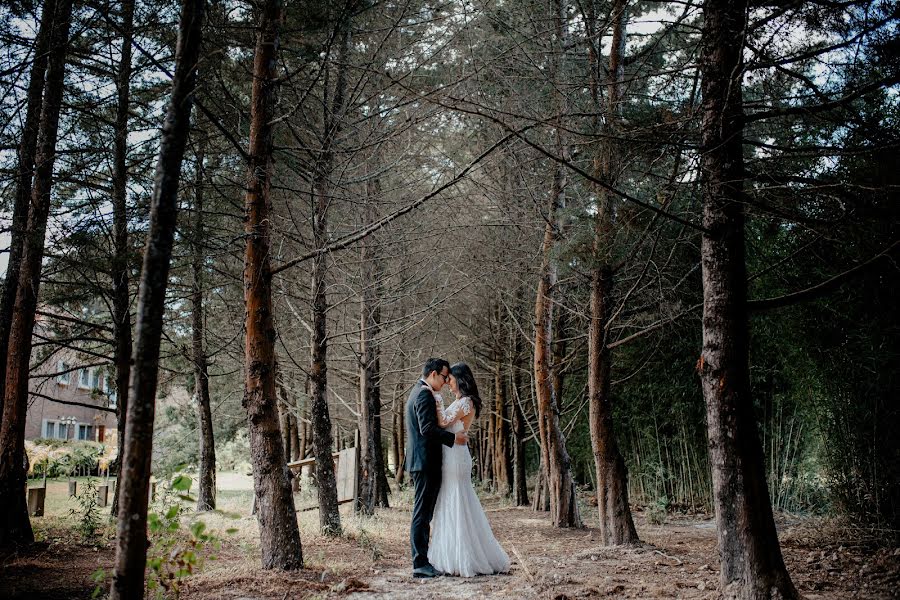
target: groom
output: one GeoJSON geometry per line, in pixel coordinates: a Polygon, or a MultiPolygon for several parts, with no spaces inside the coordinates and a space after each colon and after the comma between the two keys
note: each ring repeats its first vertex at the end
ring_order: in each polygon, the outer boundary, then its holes
{"type": "Polygon", "coordinates": [[[445,359],[429,358],[423,368],[423,376],[413,387],[406,405],[406,423],[407,433],[406,468],[413,480],[415,493],[410,534],[413,562],[413,578],[434,577],[441,574],[428,562],[430,526],[441,483],[442,450],[441,444],[451,447],[455,444],[467,444],[468,438],[464,431],[454,434],[438,427],[435,394],[449,381],[450,365],[445,359]]]}

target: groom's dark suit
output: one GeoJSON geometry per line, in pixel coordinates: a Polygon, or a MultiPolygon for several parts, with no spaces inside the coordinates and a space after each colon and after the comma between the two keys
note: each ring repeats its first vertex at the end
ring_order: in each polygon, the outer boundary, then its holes
{"type": "Polygon", "coordinates": [[[414,482],[415,495],[410,534],[413,562],[414,569],[430,565],[427,557],[431,522],[441,482],[442,453],[441,444],[451,447],[455,444],[455,435],[440,428],[437,421],[435,398],[429,386],[421,378],[413,387],[406,405],[407,446],[406,451],[406,468],[414,482]]]}

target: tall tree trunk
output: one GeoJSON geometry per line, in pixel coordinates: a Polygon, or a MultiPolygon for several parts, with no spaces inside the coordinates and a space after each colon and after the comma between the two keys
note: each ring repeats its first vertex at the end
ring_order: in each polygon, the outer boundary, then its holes
{"type": "MultiPolygon", "coordinates": [[[[379,294],[381,274],[380,263],[374,239],[368,237],[361,242],[360,254],[361,272],[360,284],[362,288],[360,306],[360,352],[361,362],[359,366],[360,386],[360,402],[359,425],[361,449],[360,456],[360,491],[357,503],[357,510],[369,515],[373,514],[376,505],[387,506],[387,493],[381,437],[381,406],[379,361],[379,351],[376,339],[380,330],[379,294]]],[[[377,176],[367,182],[364,223],[373,223],[377,218],[375,203],[380,192],[377,176]]]]}
{"type": "MultiPolygon", "coordinates": [[[[539,283],[535,303],[535,338],[534,361],[535,385],[540,419],[544,428],[546,471],[552,524],[558,527],[581,527],[582,523],[576,499],[576,491],[563,431],[560,422],[560,397],[552,382],[554,366],[551,356],[554,340],[554,295],[557,282],[557,266],[552,254],[559,237],[559,213],[565,205],[566,176],[562,166],[556,165],[552,185],[548,199],[539,283]]],[[[554,80],[560,79],[564,71],[567,43],[567,11],[566,0],[554,0],[554,80]]],[[[556,123],[555,144],[558,155],[568,159],[568,148],[563,138],[562,123],[556,123]]],[[[561,92],[556,91],[556,101],[559,116],[565,112],[566,101],[561,92]]]]}
{"type": "Polygon", "coordinates": [[[742,51],[746,25],[746,1],[707,0],[704,5],[704,28],[701,45],[702,115],[701,175],[704,229],[701,244],[701,260],[704,299],[703,320],[703,350],[698,364],[707,411],[707,422],[720,560],[721,589],[725,598],[755,600],[798,597],[784,564],[775,528],[751,394],[749,364],[749,337],[744,230],[744,191],[742,79],[743,71],[742,51]]]}
{"type": "Polygon", "coordinates": [[[279,398],[278,407],[281,436],[286,460],[295,460],[294,456],[298,451],[298,441],[296,433],[295,418],[296,405],[291,399],[284,381],[284,377],[276,357],[276,384],[279,398]]]}
{"type": "Polygon", "coordinates": [[[609,320],[612,288],[612,275],[610,269],[600,268],[593,272],[591,292],[591,321],[589,331],[589,423],[597,481],[597,495],[601,542],[606,545],[634,544],[639,541],[633,521],[628,501],[627,470],[615,436],[610,388],[611,357],[606,345],[606,326],[609,320]]]}
{"type": "MultiPolygon", "coordinates": [[[[302,407],[301,403],[297,399],[292,400],[288,393],[284,379],[280,380],[282,398],[290,406],[289,419],[289,425],[290,429],[288,437],[289,457],[291,461],[296,461],[304,458],[301,453],[300,423],[303,416],[302,407]]],[[[293,478],[292,483],[299,480],[297,478],[293,478]]],[[[295,491],[300,488],[294,488],[295,491]]]]}
{"type": "Polygon", "coordinates": [[[550,504],[547,469],[543,461],[540,463],[535,484],[535,489],[533,493],[532,508],[534,511],[545,512],[550,512],[550,504]]]}
{"type": "Polygon", "coordinates": [[[123,459],[120,475],[122,479],[117,534],[115,570],[110,597],[114,600],[143,598],[147,545],[147,511],[160,346],[171,253],[177,220],[177,196],[182,162],[189,131],[197,62],[199,55],[205,4],[204,0],[184,0],[182,6],[171,95],[163,127],[150,211],[150,221],[139,288],[134,367],[131,377],[123,459]]]}
{"type": "Polygon", "coordinates": [[[307,457],[309,445],[309,429],[307,412],[305,406],[301,409],[300,416],[300,420],[298,424],[299,434],[299,446],[298,459],[302,460],[307,457]]]}
{"type": "MultiPolygon", "coordinates": [[[[539,467],[533,495],[533,510],[543,512],[550,512],[549,486],[549,444],[547,440],[547,422],[546,415],[538,404],[540,396],[537,389],[539,378],[534,378],[534,404],[537,415],[540,451],[539,467]]],[[[541,350],[542,355],[547,351],[544,345],[535,348],[535,362],[537,358],[537,350],[541,350]]],[[[547,373],[541,375],[549,380],[549,367],[547,367],[547,373]]],[[[552,391],[552,385],[548,391],[552,391]]]]}
{"type": "MultiPolygon", "coordinates": [[[[340,535],[341,529],[334,465],[331,457],[333,442],[331,423],[327,399],[327,311],[326,282],[328,257],[323,253],[313,259],[311,286],[313,327],[310,376],[312,387],[312,416],[314,435],[315,462],[321,530],[328,535],[340,535]]],[[[327,212],[331,202],[330,191],[330,181],[334,155],[333,146],[340,131],[345,102],[346,84],[346,64],[351,40],[349,16],[348,11],[340,25],[340,40],[332,102],[326,104],[324,145],[320,157],[316,162],[313,187],[313,235],[315,248],[324,248],[328,242],[327,212]]],[[[329,87],[327,75],[333,67],[330,63],[326,68],[325,89],[329,87]]]]}
{"type": "MultiPolygon", "coordinates": [[[[562,310],[554,312],[554,323],[552,328],[554,333],[554,338],[551,345],[551,361],[550,365],[552,380],[552,390],[557,402],[561,405],[565,397],[565,376],[564,363],[566,356],[567,349],[566,330],[568,323],[567,315],[562,310]]],[[[555,297],[565,297],[562,288],[557,289],[555,283],[553,293],[555,297]]]]}
{"type": "MultiPolygon", "coordinates": [[[[46,71],[48,62],[51,36],[56,18],[56,0],[47,0],[43,6],[40,25],[35,41],[34,52],[27,93],[25,119],[18,151],[18,158],[12,219],[11,223],[9,256],[3,286],[0,292],[0,357],[8,356],[9,338],[19,281],[21,264],[28,223],[29,201],[31,197],[46,71]]],[[[0,359],[4,362],[0,366],[0,419],[2,419],[6,377],[6,359],[0,359]]]]}
{"type": "Polygon", "coordinates": [[[277,100],[277,58],[283,14],[282,0],[267,0],[260,7],[254,63],[251,105],[248,181],[245,205],[247,241],[244,266],[245,314],[245,391],[243,402],[248,418],[257,517],[259,524],[262,566],[266,569],[297,569],[303,567],[303,557],[292,491],[285,459],[285,452],[280,430],[276,390],[275,351],[276,333],[274,323],[270,255],[272,160],[274,130],[273,121],[277,100]]]}
{"type": "MultiPolygon", "coordinates": [[[[389,508],[388,497],[390,493],[383,445],[381,381],[382,377],[380,366],[381,353],[377,338],[381,330],[381,304],[383,269],[380,255],[377,246],[378,239],[369,237],[365,240],[369,246],[371,265],[370,281],[373,287],[369,288],[372,294],[368,301],[370,312],[369,322],[371,326],[368,347],[372,354],[371,360],[367,361],[369,386],[368,390],[373,418],[373,464],[375,475],[375,505],[384,508],[389,508]]],[[[374,177],[367,182],[367,204],[368,214],[366,222],[371,223],[377,219],[376,203],[382,192],[380,178],[374,177]]]]}
{"type": "Polygon", "coordinates": [[[25,491],[26,481],[24,440],[28,392],[29,364],[44,250],[46,228],[51,204],[51,192],[60,112],[64,89],[64,76],[72,11],[72,0],[59,0],[54,13],[44,96],[41,109],[33,182],[25,237],[23,241],[21,265],[8,341],[8,353],[5,357],[6,377],[0,438],[0,546],[32,543],[34,539],[27,509],[25,491]]]}
{"type": "MultiPolygon", "coordinates": [[[[301,459],[300,452],[300,441],[298,424],[299,420],[296,414],[290,414],[290,461],[296,461],[301,459]]],[[[295,403],[294,410],[298,409],[295,403]]]]}
{"type": "MultiPolygon", "coordinates": [[[[279,367],[276,358],[276,381],[280,402],[278,403],[281,432],[286,461],[294,461],[299,460],[300,444],[296,412],[298,408],[295,402],[291,400],[284,382],[284,376],[279,367]]],[[[294,476],[289,472],[292,492],[299,492],[299,475],[294,476]]]]}
{"type": "Polygon", "coordinates": [[[399,486],[405,481],[405,465],[406,439],[404,406],[401,398],[399,394],[399,388],[395,386],[394,395],[394,403],[396,419],[395,431],[398,453],[396,459],[396,467],[395,480],[399,486]]]}
{"type": "Polygon", "coordinates": [[[396,406],[396,398],[395,398],[391,413],[391,462],[394,466],[394,473],[395,480],[399,473],[399,464],[400,456],[398,422],[396,406]]]}
{"type": "Polygon", "coordinates": [[[559,420],[559,403],[552,384],[551,351],[553,336],[553,320],[552,291],[556,278],[556,269],[552,262],[551,252],[556,238],[556,216],[559,199],[563,192],[561,171],[557,168],[548,212],[550,216],[545,232],[541,273],[535,303],[535,320],[536,324],[534,366],[539,415],[542,428],[545,464],[542,475],[549,494],[550,511],[553,524],[558,527],[581,527],[581,521],[576,501],[574,482],[570,469],[570,459],[565,446],[565,439],[559,420]]]}
{"type": "Polygon", "coordinates": [[[514,375],[514,393],[515,397],[513,401],[513,424],[512,428],[513,438],[513,478],[514,502],[516,506],[529,506],[527,482],[525,448],[524,441],[526,434],[525,418],[518,401],[518,393],[519,387],[514,375]]]}
{"type": "MultiPolygon", "coordinates": [[[[313,259],[311,287],[312,297],[312,322],[313,326],[310,377],[311,387],[311,416],[313,432],[313,443],[321,529],[329,535],[339,535],[341,530],[334,466],[331,455],[334,441],[327,399],[327,305],[325,278],[327,271],[326,256],[320,255],[313,259]]],[[[327,243],[327,229],[326,214],[329,200],[320,187],[315,193],[314,239],[316,247],[324,247],[327,243]]]]}
{"type": "Polygon", "coordinates": [[[374,422],[376,446],[375,461],[376,485],[375,497],[376,507],[389,508],[389,502],[390,486],[388,481],[382,431],[382,420],[381,416],[382,410],[380,378],[381,380],[380,357],[376,356],[373,372],[374,386],[372,392],[373,396],[372,405],[376,410],[374,414],[374,422]]]}
{"type": "Polygon", "coordinates": [[[494,442],[496,417],[489,402],[486,413],[485,418],[482,422],[484,425],[481,436],[482,480],[486,485],[487,489],[494,490],[496,483],[494,476],[494,442]]]}
{"type": "MultiPolygon", "coordinates": [[[[594,225],[593,262],[590,296],[590,320],[588,336],[588,368],[589,424],[597,483],[596,490],[601,538],[601,542],[606,545],[633,544],[639,542],[628,502],[627,470],[616,439],[610,390],[611,382],[612,355],[606,344],[613,301],[614,274],[611,260],[615,238],[614,224],[615,216],[614,199],[606,189],[597,187],[596,191],[598,202],[594,225]]],[[[612,37],[607,88],[607,129],[613,129],[620,118],[622,109],[626,18],[627,11],[626,0],[616,0],[611,9],[612,37]]],[[[603,141],[598,149],[595,158],[595,177],[612,185],[616,182],[618,174],[613,155],[617,152],[609,141],[603,141]]],[[[599,76],[598,53],[591,51],[593,90],[599,90],[599,76]]],[[[595,96],[595,101],[600,109],[599,97],[595,96]]]]}
{"type": "Polygon", "coordinates": [[[209,383],[208,360],[205,350],[204,327],[204,284],[205,256],[203,250],[204,230],[203,202],[204,180],[205,140],[200,140],[198,144],[194,205],[192,270],[193,274],[192,305],[192,359],[194,363],[195,391],[199,424],[199,448],[200,460],[197,511],[215,510],[216,506],[216,463],[209,383]]]}
{"type": "Polygon", "coordinates": [[[494,386],[495,390],[495,441],[494,472],[497,489],[505,496],[511,495],[513,484],[513,471],[511,463],[512,458],[510,450],[510,426],[507,408],[508,401],[507,386],[507,381],[501,350],[495,360],[494,386]]]}
{"type": "Polygon", "coordinates": [[[276,384],[278,398],[276,402],[279,419],[279,426],[285,459],[287,461],[291,451],[290,426],[290,422],[291,410],[289,404],[288,394],[283,382],[283,374],[276,356],[275,362],[276,384]]]}
{"type": "Polygon", "coordinates": [[[132,335],[130,314],[127,191],[128,170],[127,157],[128,116],[130,104],[130,91],[134,7],[134,0],[125,0],[122,4],[122,17],[121,30],[123,36],[117,78],[117,98],[114,147],[113,180],[113,208],[114,252],[111,269],[113,291],[112,308],[115,340],[114,359],[116,371],[117,458],[119,473],[117,477],[111,512],[111,518],[117,518],[122,477],[121,476],[132,352],[132,335]]]}
{"type": "MultiPolygon", "coordinates": [[[[522,339],[517,329],[512,327],[513,345],[511,359],[512,401],[513,469],[514,473],[513,477],[514,501],[516,506],[529,506],[524,440],[526,436],[526,424],[525,417],[521,404],[521,371],[519,367],[522,354],[522,339]]],[[[520,303],[520,292],[517,296],[517,307],[520,303]]]]}

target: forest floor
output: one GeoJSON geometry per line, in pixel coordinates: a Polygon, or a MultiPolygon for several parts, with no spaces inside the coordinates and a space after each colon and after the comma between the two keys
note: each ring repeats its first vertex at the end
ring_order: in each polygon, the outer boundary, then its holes
{"type": "MultiPolygon", "coordinates": [[[[662,525],[650,524],[642,511],[635,511],[636,525],[643,544],[637,547],[602,547],[599,543],[593,506],[583,505],[586,527],[578,530],[553,529],[545,515],[509,505],[503,500],[485,495],[485,504],[493,530],[513,561],[510,575],[422,580],[411,579],[408,551],[409,491],[394,493],[392,507],[367,518],[353,515],[348,506],[341,508],[345,534],[334,539],[319,535],[316,510],[298,512],[306,568],[298,572],[267,572],[260,568],[256,519],[249,516],[251,494],[249,477],[220,473],[219,513],[185,514],[184,523],[202,520],[210,531],[219,532],[221,545],[214,560],[206,560],[199,572],[183,579],[179,597],[185,600],[249,600],[301,598],[405,599],[530,598],[557,600],[584,598],[660,598],[711,599],[717,597],[718,571],[714,522],[709,515],[669,515],[662,525]]],[[[900,547],[879,540],[880,532],[852,527],[832,519],[778,516],[778,526],[783,552],[795,585],[806,598],[835,600],[849,598],[873,599],[900,598],[900,547]]],[[[0,599],[89,599],[95,588],[94,573],[112,570],[114,531],[104,517],[100,540],[90,545],[79,542],[75,518],[68,513],[76,504],[65,496],[65,481],[49,483],[46,517],[33,518],[38,543],[25,552],[0,557],[0,599]]],[[[310,506],[312,497],[308,492],[297,495],[298,507],[310,506]]]]}

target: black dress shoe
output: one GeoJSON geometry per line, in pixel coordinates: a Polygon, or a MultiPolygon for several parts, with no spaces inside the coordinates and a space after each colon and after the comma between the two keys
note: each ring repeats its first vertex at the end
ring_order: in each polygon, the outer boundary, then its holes
{"type": "Polygon", "coordinates": [[[413,571],[413,578],[432,578],[437,577],[442,574],[431,565],[427,565],[422,567],[416,568],[413,571]]]}

